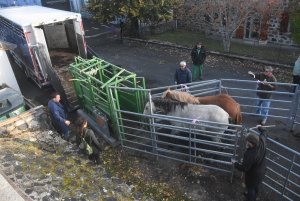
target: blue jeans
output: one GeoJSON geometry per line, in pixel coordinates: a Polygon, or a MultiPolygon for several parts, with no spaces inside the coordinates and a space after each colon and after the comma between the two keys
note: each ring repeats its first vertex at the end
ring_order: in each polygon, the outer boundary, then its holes
{"type": "Polygon", "coordinates": [[[255,201],[258,195],[259,191],[259,185],[255,187],[247,187],[248,195],[247,194],[248,201],[255,201]]]}
{"type": "Polygon", "coordinates": [[[64,133],[64,137],[67,138],[69,137],[69,133],[71,132],[68,131],[64,133]]]}
{"type": "Polygon", "coordinates": [[[268,114],[271,101],[270,100],[260,99],[259,101],[258,99],[257,105],[260,107],[256,110],[256,114],[263,114],[262,119],[263,120],[267,120],[267,116],[268,114]]]}

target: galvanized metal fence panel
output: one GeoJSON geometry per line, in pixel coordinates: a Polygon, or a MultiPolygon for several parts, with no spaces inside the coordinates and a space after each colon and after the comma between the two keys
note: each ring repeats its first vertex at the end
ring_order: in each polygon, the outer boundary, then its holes
{"type": "MultiPolygon", "coordinates": [[[[232,178],[234,169],[229,159],[240,156],[238,154],[240,138],[243,134],[244,128],[238,125],[224,125],[231,128],[220,128],[219,126],[223,124],[198,120],[196,125],[192,119],[157,114],[147,115],[122,110],[115,107],[115,113],[120,123],[119,128],[120,136],[122,136],[121,141],[122,148],[150,154],[159,157],[163,157],[179,161],[186,163],[204,167],[225,172],[230,173],[232,178]],[[180,127],[172,125],[168,122],[179,122],[186,125],[184,127],[180,127]],[[174,135],[170,134],[170,130],[177,130],[181,131],[182,135],[174,135]],[[206,128],[222,130],[219,132],[207,131],[206,128]],[[216,142],[211,140],[212,137],[220,138],[221,142],[216,142]],[[142,119],[140,118],[132,118],[132,116],[142,117],[144,121],[137,121],[133,119],[142,119]],[[201,123],[201,129],[193,127],[201,123]],[[226,131],[228,133],[222,133],[226,131]],[[224,151],[221,150],[222,147],[224,151]]],[[[146,91],[141,89],[123,88],[110,86],[111,94],[115,93],[119,90],[129,90],[146,91]]],[[[161,88],[146,90],[149,94],[150,100],[152,93],[156,90],[161,90],[161,88]]],[[[215,81],[206,83],[215,85],[215,81]]],[[[203,83],[198,85],[198,87],[202,87],[203,83]]],[[[157,97],[156,93],[153,97],[157,97]]]]}
{"type": "Polygon", "coordinates": [[[255,111],[258,107],[257,102],[260,98],[255,94],[258,92],[268,93],[272,93],[272,98],[266,100],[270,100],[271,104],[269,108],[269,113],[267,116],[272,118],[276,118],[285,119],[287,127],[291,127],[294,117],[293,119],[295,108],[298,103],[297,92],[291,92],[287,91],[292,89],[290,88],[298,87],[297,85],[288,83],[283,83],[265,82],[265,84],[276,84],[277,88],[273,91],[257,90],[257,84],[261,82],[257,81],[243,80],[227,79],[221,79],[221,92],[226,93],[236,100],[241,106],[241,110],[243,115],[263,116],[260,114],[256,114],[255,111]]]}
{"type": "MultiPolygon", "coordinates": [[[[222,139],[222,143],[213,142],[209,137],[213,133],[202,130],[197,130],[193,129],[192,119],[185,119],[158,114],[146,115],[139,113],[126,111],[115,107],[114,110],[118,120],[124,124],[119,124],[119,132],[122,133],[121,143],[123,148],[145,153],[159,157],[163,157],[224,172],[231,174],[231,180],[234,169],[229,158],[243,158],[245,140],[244,136],[246,128],[243,126],[235,126],[226,130],[234,134],[230,138],[228,134],[218,134],[220,139],[222,139]],[[184,128],[170,125],[169,121],[175,121],[183,123],[191,126],[184,128]],[[170,129],[180,130],[185,134],[178,136],[170,135],[170,129]],[[140,116],[143,121],[132,120],[131,116],[140,116]],[[167,140],[169,138],[179,141],[180,143],[175,144],[167,140]],[[214,149],[217,147],[226,147],[224,152],[214,149]],[[207,157],[206,154],[216,155],[217,159],[207,157]],[[170,145],[174,149],[169,149],[170,145]],[[134,124],[139,126],[131,126],[134,124]]],[[[269,138],[268,139],[268,167],[267,176],[264,184],[275,192],[280,194],[284,198],[291,200],[296,200],[299,196],[299,174],[300,164],[299,153],[294,151],[283,145],[269,138]]],[[[224,79],[220,80],[211,80],[193,83],[181,87],[196,96],[202,96],[213,95],[221,93],[226,93],[232,97],[240,104],[244,115],[254,114],[254,108],[256,108],[256,92],[257,82],[245,80],[231,80],[224,79]]],[[[283,118],[290,122],[293,117],[293,113],[298,106],[298,100],[297,93],[287,92],[287,88],[297,86],[292,84],[280,83],[275,83],[279,86],[277,90],[273,92],[272,105],[269,116],[271,118],[283,118]]],[[[161,97],[167,87],[163,87],[152,89],[124,89],[120,87],[110,86],[111,94],[115,93],[119,90],[139,90],[148,93],[148,100],[152,98],[161,97]]],[[[218,125],[211,122],[206,125],[208,127],[218,125]]],[[[170,86],[171,89],[176,90],[179,85],[170,86]]],[[[145,105],[147,100],[144,99],[140,101],[145,105]]],[[[249,132],[256,132],[250,129],[249,132]]]]}
{"type": "MultiPolygon", "coordinates": [[[[300,200],[300,153],[287,147],[268,137],[267,142],[267,150],[266,159],[267,164],[266,175],[262,184],[269,188],[283,198],[287,200],[300,200]]],[[[254,133],[258,135],[260,134],[252,129],[248,129],[248,133],[254,133]]]]}

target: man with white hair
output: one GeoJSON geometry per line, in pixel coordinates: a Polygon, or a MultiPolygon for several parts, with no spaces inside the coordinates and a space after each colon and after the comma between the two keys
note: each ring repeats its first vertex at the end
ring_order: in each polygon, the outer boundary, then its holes
{"type": "Polygon", "coordinates": [[[186,63],[185,61],[181,61],[180,63],[180,67],[176,69],[174,77],[174,83],[178,85],[181,84],[191,83],[192,82],[192,78],[191,71],[186,67],[186,63]]]}

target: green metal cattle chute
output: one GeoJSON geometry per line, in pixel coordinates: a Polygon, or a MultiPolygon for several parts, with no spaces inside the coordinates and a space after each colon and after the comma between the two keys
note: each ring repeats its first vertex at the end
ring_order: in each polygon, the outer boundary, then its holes
{"type": "Polygon", "coordinates": [[[128,90],[113,90],[111,94],[110,93],[109,86],[114,86],[145,89],[145,81],[143,77],[136,77],[136,74],[128,71],[120,67],[95,57],[89,60],[82,59],[81,57],[75,57],[75,63],[71,64],[69,69],[72,73],[75,91],[78,99],[80,108],[90,117],[99,124],[104,123],[95,114],[95,110],[100,111],[105,115],[108,120],[108,123],[113,130],[113,136],[115,139],[119,139],[118,124],[123,125],[120,114],[114,115],[114,109],[113,104],[115,103],[117,109],[121,109],[133,112],[140,113],[143,111],[144,101],[146,97],[146,93],[135,90],[130,91],[128,90]]]}

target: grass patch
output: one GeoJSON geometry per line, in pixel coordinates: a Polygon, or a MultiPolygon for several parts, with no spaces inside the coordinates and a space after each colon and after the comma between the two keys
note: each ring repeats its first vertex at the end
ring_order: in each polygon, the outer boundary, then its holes
{"type": "MultiPolygon", "coordinates": [[[[258,41],[251,41],[247,44],[243,44],[232,41],[231,44],[230,53],[242,56],[251,57],[263,60],[282,63],[292,65],[297,60],[300,48],[291,47],[272,44],[272,46],[264,45],[259,44],[258,41]]],[[[200,32],[192,32],[183,30],[175,29],[177,30],[170,31],[155,35],[151,35],[151,39],[171,42],[180,45],[187,46],[191,48],[194,47],[197,41],[201,41],[207,50],[220,52],[225,53],[223,44],[221,36],[218,38],[211,38],[207,37],[204,33],[200,32]]]]}

